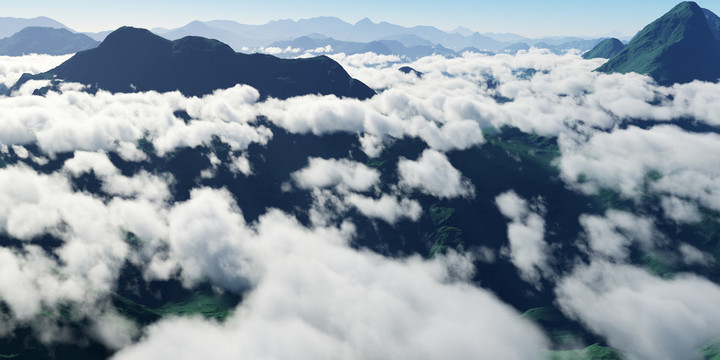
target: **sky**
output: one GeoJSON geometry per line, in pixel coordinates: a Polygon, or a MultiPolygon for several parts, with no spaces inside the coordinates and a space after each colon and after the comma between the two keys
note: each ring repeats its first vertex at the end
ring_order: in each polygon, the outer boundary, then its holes
{"type": "MultiPolygon", "coordinates": [[[[157,27],[176,28],[194,20],[232,20],[248,24],[260,24],[279,19],[297,19],[321,16],[334,16],[353,23],[367,16],[375,22],[384,21],[407,26],[431,25],[448,31],[461,25],[480,32],[510,32],[533,37],[567,35],[581,35],[588,36],[601,35],[630,36],[677,4],[678,0],[607,0],[603,1],[577,0],[518,0],[512,1],[462,0],[432,1],[424,0],[406,1],[367,0],[363,1],[332,0],[309,0],[305,1],[285,0],[247,1],[225,0],[126,0],[121,2],[106,0],[34,0],[16,1],[2,0],[2,16],[23,17],[48,16],[77,31],[88,32],[111,30],[127,25],[149,28],[157,27]]],[[[720,12],[720,0],[703,0],[696,3],[715,12],[720,12]]]]}

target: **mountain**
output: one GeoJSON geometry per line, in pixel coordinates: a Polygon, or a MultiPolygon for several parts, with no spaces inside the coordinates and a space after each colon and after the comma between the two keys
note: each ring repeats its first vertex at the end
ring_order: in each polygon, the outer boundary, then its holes
{"type": "Polygon", "coordinates": [[[70,29],[63,24],[50,18],[44,17],[39,17],[27,19],[28,18],[0,17],[0,38],[9,37],[27,27],[45,27],[70,29]]]}
{"type": "Polygon", "coordinates": [[[302,19],[295,21],[287,19],[272,21],[262,25],[248,25],[229,20],[216,20],[204,22],[209,26],[231,32],[247,40],[248,47],[253,47],[266,46],[271,43],[276,41],[287,40],[312,33],[321,34],[328,36],[335,36],[346,33],[352,29],[352,25],[337,18],[333,17],[317,17],[308,19],[302,19]]]}
{"type": "Polygon", "coordinates": [[[592,49],[584,54],[583,53],[583,58],[588,59],[600,58],[604,58],[608,59],[611,58],[620,52],[625,46],[619,39],[615,38],[609,38],[601,42],[592,49]]]}
{"type": "Polygon", "coordinates": [[[562,43],[533,42],[529,44],[525,42],[521,42],[513,44],[500,50],[503,53],[515,54],[521,50],[528,50],[532,47],[540,49],[547,49],[556,54],[563,54],[571,50],[589,51],[604,39],[589,39],[589,40],[573,38],[562,38],[570,41],[562,43]]]}
{"type": "Polygon", "coordinates": [[[529,44],[522,42],[518,43],[516,43],[504,48],[500,50],[501,53],[505,53],[514,54],[522,50],[526,51],[530,49],[531,47],[529,44]]]}
{"type": "Polygon", "coordinates": [[[531,41],[531,39],[523,36],[512,33],[499,33],[487,32],[482,34],[501,42],[512,43],[520,42],[531,41]]]}
{"type": "Polygon", "coordinates": [[[13,56],[19,56],[33,53],[38,54],[61,55],[68,54],[97,47],[100,43],[83,34],[73,33],[66,29],[62,28],[36,27],[28,27],[9,37],[0,39],[0,55],[13,56]]]}
{"type": "Polygon", "coordinates": [[[648,25],[627,44],[624,49],[596,70],[605,73],[624,73],[633,72],[650,75],[658,83],[662,85],[670,85],[676,83],[686,83],[694,80],[715,81],[720,77],[720,49],[709,25],[704,11],[694,2],[687,1],[679,4],[660,18],[648,25]]]}
{"type": "Polygon", "coordinates": [[[83,34],[87,35],[88,36],[97,41],[101,42],[113,31],[111,30],[106,30],[108,31],[94,32],[84,32],[83,34]]]}
{"type": "Polygon", "coordinates": [[[470,29],[466,27],[462,26],[460,26],[451,31],[451,33],[457,33],[464,36],[470,36],[475,32],[470,29]]]}
{"type": "Polygon", "coordinates": [[[432,26],[421,26],[407,27],[385,22],[376,23],[368,18],[364,18],[353,25],[335,17],[316,17],[295,21],[287,19],[273,21],[260,25],[247,25],[228,20],[216,20],[204,22],[196,21],[182,28],[170,30],[166,29],[152,29],[154,33],[173,40],[188,35],[200,36],[217,39],[227,43],[236,49],[267,47],[274,43],[289,41],[305,36],[316,38],[320,35],[347,42],[364,43],[381,40],[398,40],[406,47],[441,45],[456,52],[468,48],[474,48],[480,51],[498,51],[514,43],[523,42],[538,47],[538,43],[546,43],[552,51],[561,52],[574,48],[585,51],[590,49],[603,39],[587,39],[576,37],[549,37],[537,39],[531,39],[514,34],[497,34],[491,33],[481,34],[460,26],[449,33],[432,26]],[[220,30],[225,32],[221,35],[215,32],[220,30]]]}
{"type": "Polygon", "coordinates": [[[237,51],[241,50],[244,47],[250,45],[250,42],[239,35],[224,29],[210,26],[205,23],[198,21],[193,21],[182,27],[165,32],[157,32],[155,33],[169,40],[177,40],[187,36],[198,36],[210,39],[214,39],[227,44],[237,51]]]}
{"type": "Polygon", "coordinates": [[[431,42],[418,36],[410,34],[402,34],[398,35],[391,35],[384,37],[379,40],[393,40],[398,41],[407,47],[420,46],[429,46],[431,47],[435,45],[431,42]]]}
{"type": "Polygon", "coordinates": [[[302,53],[312,53],[317,49],[330,47],[328,53],[344,53],[349,55],[370,52],[385,55],[396,55],[414,59],[434,54],[438,54],[446,56],[457,56],[456,52],[446,48],[441,45],[428,45],[406,46],[400,41],[394,40],[382,40],[367,42],[355,42],[343,41],[328,37],[316,37],[304,36],[288,41],[280,41],[270,44],[269,47],[279,48],[283,50],[288,49],[290,50],[277,55],[295,57],[302,53]]]}
{"type": "Polygon", "coordinates": [[[216,40],[190,36],[174,41],[167,40],[144,29],[122,27],[109,35],[97,48],[80,52],[59,66],[47,72],[36,75],[24,74],[13,89],[32,79],[55,79],[86,84],[95,88],[115,92],[154,91],[165,92],[178,90],[188,96],[199,96],[211,93],[217,89],[229,88],[239,83],[255,87],[264,99],[269,96],[284,98],[308,94],[333,94],[338,96],[365,99],[373,96],[374,92],[363,83],[350,77],[339,64],[326,56],[304,59],[281,59],[269,55],[236,53],[227,45],[216,40]]]}
{"type": "Polygon", "coordinates": [[[409,66],[405,66],[401,67],[397,70],[399,71],[406,74],[412,74],[419,78],[422,78],[424,74],[425,73],[420,72],[409,66]]]}
{"type": "Polygon", "coordinates": [[[317,17],[295,21],[289,19],[272,21],[262,25],[247,25],[227,20],[216,20],[205,22],[208,26],[229,31],[245,39],[248,47],[266,46],[274,42],[288,40],[314,33],[345,41],[356,42],[369,42],[377,40],[397,40],[402,42],[407,46],[424,45],[417,38],[434,44],[440,44],[448,48],[456,50],[468,47],[474,47],[481,49],[497,50],[508,44],[480,34],[476,32],[471,34],[449,33],[431,26],[424,26],[406,27],[385,22],[376,23],[366,17],[353,25],[333,17],[317,17]],[[408,40],[412,39],[413,43],[405,43],[402,38],[408,40]]]}
{"type": "Polygon", "coordinates": [[[715,14],[709,10],[705,9],[702,9],[709,27],[716,41],[720,41],[720,18],[715,14]]]}

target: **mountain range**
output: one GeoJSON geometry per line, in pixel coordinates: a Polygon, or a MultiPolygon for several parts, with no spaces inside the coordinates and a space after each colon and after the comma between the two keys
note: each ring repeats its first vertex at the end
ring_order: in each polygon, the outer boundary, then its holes
{"type": "MultiPolygon", "coordinates": [[[[466,50],[489,51],[500,51],[520,41],[536,47],[550,49],[557,52],[573,48],[586,51],[604,38],[586,39],[575,37],[549,37],[533,39],[514,34],[505,33],[501,34],[489,33],[483,34],[461,27],[449,32],[430,26],[406,27],[385,22],[376,23],[367,18],[352,24],[334,17],[316,17],[295,21],[286,19],[273,21],[260,25],[248,25],[229,20],[193,21],[176,29],[154,28],[151,31],[170,40],[176,40],[189,35],[215,39],[227,44],[237,51],[247,52],[270,46],[279,42],[290,42],[306,36],[313,39],[330,38],[336,41],[354,43],[371,43],[375,41],[396,41],[409,50],[402,49],[394,54],[400,55],[413,54],[408,56],[414,57],[427,53],[429,48],[438,47],[435,53],[444,54],[446,49],[461,53],[466,50]]],[[[42,17],[31,19],[0,18],[0,37],[8,37],[26,27],[35,26],[71,29],[54,20],[42,17]]],[[[84,34],[97,41],[102,41],[112,31],[103,31],[84,34]]]]}
{"type": "Polygon", "coordinates": [[[16,89],[29,80],[52,79],[55,83],[62,80],[86,84],[93,88],[116,92],[155,91],[164,92],[178,90],[187,96],[200,96],[208,94],[217,89],[229,88],[237,84],[247,84],[257,89],[263,99],[269,96],[280,98],[309,94],[333,94],[340,97],[369,98],[376,93],[361,82],[350,77],[341,66],[326,56],[302,59],[282,59],[269,55],[236,53],[227,45],[216,40],[190,36],[174,41],[167,40],[144,29],[123,27],[110,34],[97,48],[80,52],[54,69],[37,75],[24,74],[12,89],[16,89]]]}

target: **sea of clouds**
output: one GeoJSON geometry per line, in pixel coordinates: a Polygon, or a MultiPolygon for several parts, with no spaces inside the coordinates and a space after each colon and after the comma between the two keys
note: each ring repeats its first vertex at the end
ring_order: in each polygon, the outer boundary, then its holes
{"type": "MultiPolygon", "coordinates": [[[[420,193],[441,199],[474,198],[478,187],[453,166],[446,153],[484,145],[484,130],[513,126],[525,132],[557,137],[561,155],[555,164],[566,187],[588,195],[611,188],[629,201],[640,201],[646,191],[661,198],[663,217],[683,225],[700,222],[702,208],[720,211],[720,155],[720,135],[696,130],[720,127],[720,84],[697,82],[660,88],[647,76],[593,73],[603,60],[584,60],[577,54],[558,55],[536,49],[513,55],[488,56],[468,53],[456,58],[431,56],[406,64],[399,57],[368,54],[332,56],[353,76],[379,92],[366,101],[314,95],[258,102],[258,91],[243,84],[196,99],[174,93],[88,94],[78,84],[67,84],[43,97],[30,94],[44,82],[29,82],[11,96],[0,98],[0,151],[40,165],[71,152],[61,169],[46,174],[21,163],[0,169],[0,231],[21,242],[20,248],[0,248],[0,296],[10,311],[0,326],[0,333],[8,337],[16,326],[30,326],[44,342],[73,342],[68,333],[37,314],[46,307],[70,303],[77,317],[90,319],[87,335],[118,351],[116,359],[195,358],[405,358],[412,359],[465,358],[543,359],[549,343],[542,331],[486,289],[470,281],[474,272],[471,255],[453,253],[426,260],[416,255],[398,259],[351,247],[357,228],[343,216],[350,209],[392,225],[402,219],[417,222],[423,210],[411,194],[420,193]],[[289,175],[283,191],[311,190],[313,199],[310,224],[304,225],[291,214],[270,208],[256,221],[248,223],[232,195],[224,189],[194,188],[187,201],[172,201],[173,176],[142,171],[127,177],[108,159],[111,152],[134,164],[150,160],[135,146],[141,138],[151,142],[159,157],[184,147],[209,146],[215,136],[230,146],[237,176],[254,176],[247,146],[267,144],[274,133],[257,118],[261,117],[290,133],[321,135],[343,132],[356,135],[368,157],[378,156],[391,139],[417,138],[429,146],[418,159],[399,159],[396,183],[385,193],[379,190],[379,171],[349,159],[308,158],[308,166],[289,175]],[[243,294],[243,301],[224,324],[198,318],[167,319],[142,329],[115,312],[109,301],[122,267],[127,260],[142,269],[146,281],[178,277],[188,289],[206,280],[223,291],[243,294]],[[73,189],[71,181],[91,171],[98,178],[106,198],[73,189]],[[45,250],[32,241],[44,233],[62,240],[57,249],[45,250]],[[131,249],[123,237],[130,231],[144,241],[141,249],[131,249]],[[403,64],[425,73],[422,77],[396,71],[403,64]],[[187,111],[189,122],[175,116],[176,111],[187,111]],[[661,173],[659,180],[648,181],[648,172],[661,173]]],[[[720,286],[691,273],[664,280],[628,263],[628,247],[634,243],[651,250],[666,245],[671,234],[660,234],[652,217],[612,209],[604,214],[576,214],[583,229],[577,244],[588,256],[566,275],[553,272],[541,197],[525,200],[512,190],[491,196],[508,221],[506,257],[516,267],[522,279],[540,288],[540,279],[551,282],[559,309],[628,355],[640,359],[672,359],[692,357],[697,348],[720,333],[720,286]]],[[[0,83],[11,86],[23,72],[42,72],[68,58],[30,55],[20,58],[0,57],[0,83]]],[[[685,243],[674,250],[680,261],[712,267],[713,257],[685,243]]]]}

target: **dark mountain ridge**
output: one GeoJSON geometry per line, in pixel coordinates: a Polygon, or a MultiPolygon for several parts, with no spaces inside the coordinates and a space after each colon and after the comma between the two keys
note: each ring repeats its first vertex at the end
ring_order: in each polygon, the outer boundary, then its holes
{"type": "Polygon", "coordinates": [[[282,59],[269,55],[236,53],[227,45],[216,40],[190,36],[174,41],[167,40],[144,29],[122,27],[109,35],[97,48],[80,52],[54,69],[37,75],[24,74],[11,90],[16,89],[30,79],[49,79],[76,82],[88,85],[92,88],[116,92],[154,91],[165,92],[178,90],[187,96],[202,96],[217,90],[231,87],[237,84],[246,84],[258,89],[262,99],[269,97],[284,98],[309,94],[333,95],[363,99],[371,97],[376,93],[363,83],[350,77],[338,63],[325,56],[303,59],[282,59]]]}

